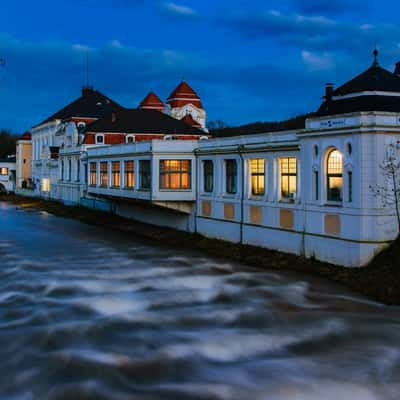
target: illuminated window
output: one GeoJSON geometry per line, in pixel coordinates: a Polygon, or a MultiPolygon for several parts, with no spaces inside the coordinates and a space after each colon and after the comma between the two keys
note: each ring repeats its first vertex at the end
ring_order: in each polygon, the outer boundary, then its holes
{"type": "Polygon", "coordinates": [[[89,181],[91,186],[96,186],[97,182],[97,163],[93,162],[91,162],[90,165],[90,177],[89,181]]]}
{"type": "Polygon", "coordinates": [[[149,160],[140,160],[139,163],[139,185],[140,189],[144,189],[147,190],[151,188],[151,165],[149,160]]]}
{"type": "Polygon", "coordinates": [[[251,159],[250,162],[251,189],[251,195],[261,196],[265,194],[265,159],[251,159]]]}
{"type": "Polygon", "coordinates": [[[8,175],[8,168],[3,167],[1,168],[0,169],[0,175],[4,175],[2,176],[8,175]]]}
{"type": "Polygon", "coordinates": [[[120,162],[118,161],[113,161],[111,165],[111,179],[112,187],[120,187],[121,176],[120,171],[120,162]]]}
{"type": "Polygon", "coordinates": [[[237,164],[236,160],[225,160],[225,166],[226,188],[226,193],[233,194],[237,193],[237,164]]]}
{"type": "Polygon", "coordinates": [[[294,200],[297,190],[297,159],[294,157],[289,157],[285,158],[281,158],[280,161],[281,188],[281,198],[283,199],[294,200]]]}
{"type": "Polygon", "coordinates": [[[50,180],[46,178],[44,180],[43,178],[41,184],[42,188],[42,192],[46,192],[46,193],[50,192],[50,180]]]}
{"type": "Polygon", "coordinates": [[[108,185],[108,163],[106,162],[100,162],[100,186],[103,187],[107,187],[108,185]]]}
{"type": "Polygon", "coordinates": [[[203,170],[204,188],[204,192],[210,193],[213,192],[214,171],[213,170],[213,161],[209,160],[205,160],[204,162],[203,160],[203,170]]]}
{"type": "Polygon", "coordinates": [[[124,164],[125,187],[125,188],[130,189],[134,188],[134,161],[125,161],[124,164]]]}
{"type": "Polygon", "coordinates": [[[342,155],[339,151],[335,149],[330,152],[327,159],[327,201],[333,201],[338,202],[342,201],[343,175],[343,166],[342,155]]]}
{"type": "Polygon", "coordinates": [[[185,190],[191,188],[191,160],[160,160],[160,189],[185,190]]]}

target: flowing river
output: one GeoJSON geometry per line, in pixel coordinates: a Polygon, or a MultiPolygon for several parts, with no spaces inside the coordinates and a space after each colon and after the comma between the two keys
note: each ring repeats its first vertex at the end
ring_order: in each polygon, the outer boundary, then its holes
{"type": "Polygon", "coordinates": [[[400,308],[383,306],[322,280],[300,275],[259,270],[224,260],[214,259],[188,249],[167,247],[36,211],[23,211],[0,201],[0,399],[21,400],[39,399],[196,400],[371,400],[398,400],[400,396],[400,308]]]}

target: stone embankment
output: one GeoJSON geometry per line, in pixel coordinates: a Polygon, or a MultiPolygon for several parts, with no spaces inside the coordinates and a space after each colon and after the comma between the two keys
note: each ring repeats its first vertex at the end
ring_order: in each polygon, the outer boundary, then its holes
{"type": "Polygon", "coordinates": [[[0,196],[0,200],[10,202],[23,209],[33,209],[47,212],[60,217],[77,219],[85,223],[102,226],[108,229],[115,229],[137,237],[140,237],[173,246],[190,248],[204,252],[211,256],[238,261],[259,268],[270,270],[295,271],[325,278],[343,285],[374,300],[390,305],[400,305],[400,239],[393,243],[390,247],[375,258],[368,267],[360,268],[348,268],[335,266],[317,261],[252,246],[235,244],[215,239],[209,239],[199,235],[182,232],[173,229],[154,226],[145,224],[102,212],[79,207],[69,207],[56,202],[17,196],[0,196]]]}

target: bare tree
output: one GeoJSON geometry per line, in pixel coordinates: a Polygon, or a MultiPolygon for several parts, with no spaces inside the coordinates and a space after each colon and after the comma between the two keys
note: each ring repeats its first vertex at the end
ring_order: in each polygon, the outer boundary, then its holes
{"type": "Polygon", "coordinates": [[[398,233],[400,234],[400,169],[399,144],[394,144],[392,143],[387,146],[385,158],[379,166],[382,172],[384,179],[384,183],[381,185],[370,185],[371,190],[375,196],[381,199],[383,207],[394,207],[396,212],[398,229],[398,233]]]}

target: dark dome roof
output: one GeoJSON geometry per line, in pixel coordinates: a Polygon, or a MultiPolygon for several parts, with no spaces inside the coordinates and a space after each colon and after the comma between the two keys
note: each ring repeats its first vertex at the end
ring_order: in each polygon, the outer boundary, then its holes
{"type": "Polygon", "coordinates": [[[377,60],[378,51],[374,50],[374,61],[371,67],[341,86],[325,97],[325,101],[321,105],[316,114],[320,116],[342,114],[354,112],[367,112],[372,111],[395,112],[400,112],[400,76],[385,69],[380,66],[377,60]],[[364,92],[375,92],[373,93],[362,93],[364,92]]]}
{"type": "Polygon", "coordinates": [[[400,76],[397,75],[377,65],[373,65],[362,73],[338,88],[333,92],[333,96],[339,96],[366,91],[373,91],[400,92],[400,76]]]}

